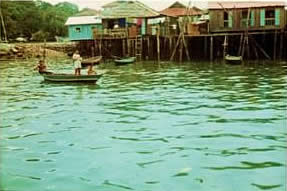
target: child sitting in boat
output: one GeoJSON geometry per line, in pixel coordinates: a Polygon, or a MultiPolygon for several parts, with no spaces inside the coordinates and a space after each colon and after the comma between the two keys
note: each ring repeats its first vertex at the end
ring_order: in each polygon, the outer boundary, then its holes
{"type": "Polygon", "coordinates": [[[47,67],[44,61],[45,60],[40,59],[42,60],[39,60],[38,65],[33,69],[35,70],[39,70],[37,71],[41,74],[52,74],[52,72],[48,72],[47,69],[47,67]]]}
{"type": "Polygon", "coordinates": [[[90,65],[88,68],[87,74],[90,75],[95,75],[96,73],[94,69],[93,71],[93,65],[90,65]]]}

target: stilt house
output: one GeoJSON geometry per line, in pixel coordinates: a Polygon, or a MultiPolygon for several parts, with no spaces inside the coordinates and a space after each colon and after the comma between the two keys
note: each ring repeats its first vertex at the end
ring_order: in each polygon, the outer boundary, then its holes
{"type": "Polygon", "coordinates": [[[161,34],[170,35],[178,35],[179,33],[179,27],[178,23],[182,23],[184,20],[187,24],[185,29],[184,27],[185,33],[190,34],[198,33],[199,35],[199,28],[195,27],[194,27],[199,20],[203,13],[204,12],[200,9],[194,6],[192,7],[188,7],[177,1],[167,8],[161,11],[160,10],[160,14],[165,16],[166,18],[165,22],[164,23],[162,27],[161,25],[161,34]]]}
{"type": "Polygon", "coordinates": [[[103,20],[103,27],[102,36],[96,35],[95,34],[95,38],[115,38],[120,37],[118,38],[134,37],[137,35],[145,35],[147,32],[147,22],[148,18],[158,17],[159,13],[140,2],[136,0],[132,1],[132,0],[123,1],[125,0],[118,0],[107,4],[103,6],[102,16],[103,20]]]}
{"type": "Polygon", "coordinates": [[[209,31],[213,33],[214,32],[235,32],[242,31],[246,30],[247,25],[249,31],[254,31],[273,30],[284,29],[285,23],[285,19],[284,2],[272,2],[274,1],[266,2],[259,1],[251,2],[231,2],[225,1],[223,2],[209,2],[208,7],[210,19],[209,24],[209,31]]]}
{"type": "Polygon", "coordinates": [[[77,16],[73,17],[69,17],[65,24],[66,25],[68,26],[69,38],[69,39],[73,41],[84,40],[93,40],[94,32],[95,29],[100,30],[102,29],[102,19],[98,16],[77,16]]]}

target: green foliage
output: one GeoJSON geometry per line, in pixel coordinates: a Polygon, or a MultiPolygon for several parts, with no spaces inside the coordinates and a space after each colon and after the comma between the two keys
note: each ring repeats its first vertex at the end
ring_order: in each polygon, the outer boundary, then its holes
{"type": "Polygon", "coordinates": [[[31,40],[35,41],[39,41],[42,42],[46,39],[48,39],[49,33],[45,32],[44,32],[41,30],[37,32],[32,34],[32,36],[31,40]]]}
{"type": "MultiPolygon", "coordinates": [[[[68,31],[66,26],[64,25],[68,17],[74,15],[79,12],[77,5],[71,4],[73,3],[63,2],[59,3],[53,6],[49,3],[38,0],[34,1],[0,1],[0,6],[4,21],[7,33],[8,39],[14,39],[18,37],[25,37],[29,39],[33,36],[33,40],[37,40],[42,41],[44,37],[49,41],[55,40],[55,36],[67,36],[68,31]]],[[[1,36],[3,39],[3,29],[1,24],[0,30],[1,36]]]]}

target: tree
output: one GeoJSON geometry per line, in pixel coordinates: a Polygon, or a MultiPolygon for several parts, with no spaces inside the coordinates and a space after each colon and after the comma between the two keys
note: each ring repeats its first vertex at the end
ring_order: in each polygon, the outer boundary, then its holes
{"type": "MultiPolygon", "coordinates": [[[[33,1],[29,0],[27,1],[0,1],[0,7],[2,12],[3,18],[6,28],[8,39],[14,39],[20,36],[30,39],[34,33],[34,35],[44,34],[47,35],[47,40],[55,40],[55,36],[67,36],[67,27],[64,25],[68,17],[72,16],[78,12],[78,6],[67,2],[59,3],[54,6],[49,3],[39,0],[33,1]]],[[[1,34],[3,30],[3,26],[1,24],[1,34]]]]}

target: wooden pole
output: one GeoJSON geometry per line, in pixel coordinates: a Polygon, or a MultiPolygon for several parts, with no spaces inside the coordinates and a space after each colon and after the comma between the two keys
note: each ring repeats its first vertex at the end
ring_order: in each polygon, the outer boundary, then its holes
{"type": "Polygon", "coordinates": [[[248,34],[246,37],[246,42],[247,54],[248,60],[250,57],[250,52],[249,43],[248,34]]]}
{"type": "Polygon", "coordinates": [[[284,31],[282,30],[280,34],[280,39],[279,52],[279,59],[282,59],[283,50],[283,46],[284,36],[283,37],[284,31]]]}
{"type": "Polygon", "coordinates": [[[254,42],[257,48],[264,54],[267,59],[271,60],[271,57],[265,52],[263,48],[261,48],[261,46],[257,43],[255,39],[254,38],[254,42]]]}
{"type": "Polygon", "coordinates": [[[180,34],[176,43],[176,45],[173,51],[171,56],[170,61],[173,61],[177,48],[179,44],[180,40],[182,34],[180,34]]]}
{"type": "Polygon", "coordinates": [[[94,46],[91,46],[91,54],[93,58],[94,56],[94,46]]]}
{"type": "Polygon", "coordinates": [[[128,56],[131,56],[130,47],[130,45],[131,41],[129,40],[127,40],[127,50],[128,56]]]}
{"type": "MultiPolygon", "coordinates": [[[[256,48],[257,47],[253,45],[252,48],[253,46],[253,50],[255,54],[256,59],[258,60],[259,56],[258,57],[258,52],[256,48]]],[[[250,42],[254,42],[252,40],[252,38],[250,42]]]]}
{"type": "Polygon", "coordinates": [[[273,59],[276,60],[276,52],[277,38],[277,30],[275,30],[274,38],[273,51],[273,59]]]}
{"type": "Polygon", "coordinates": [[[182,36],[182,40],[185,50],[186,55],[189,62],[191,60],[190,57],[187,45],[185,40],[184,33],[182,36]]]}
{"type": "Polygon", "coordinates": [[[99,44],[99,53],[101,57],[102,55],[102,39],[100,39],[99,44]]]}
{"type": "Polygon", "coordinates": [[[227,41],[227,36],[226,34],[224,38],[223,49],[223,58],[224,60],[227,53],[227,44],[228,46],[227,41]]]}
{"type": "Polygon", "coordinates": [[[171,53],[172,47],[172,38],[173,37],[169,36],[169,55],[171,53]]]}
{"type": "Polygon", "coordinates": [[[208,50],[208,46],[207,48],[208,44],[208,38],[206,37],[204,37],[204,57],[207,58],[208,52],[207,54],[208,50]]]}
{"type": "Polygon", "coordinates": [[[158,27],[157,30],[157,61],[160,62],[160,41],[159,34],[160,32],[158,27]]]}
{"type": "Polygon", "coordinates": [[[244,40],[243,40],[241,54],[243,60],[245,52],[246,42],[246,34],[244,34],[244,40]]]}
{"type": "Polygon", "coordinates": [[[149,59],[150,55],[150,38],[148,35],[147,40],[147,49],[148,47],[147,54],[147,59],[149,59]]]}
{"type": "Polygon", "coordinates": [[[122,41],[122,56],[124,57],[126,54],[126,49],[125,44],[126,40],[124,38],[122,41]]]}
{"type": "Polygon", "coordinates": [[[242,47],[243,41],[243,37],[244,37],[242,33],[240,37],[240,41],[239,48],[237,54],[238,56],[241,55],[242,47]]]}
{"type": "Polygon", "coordinates": [[[182,58],[183,48],[183,42],[181,39],[180,44],[179,54],[179,58],[180,64],[182,62],[182,58]]]}
{"type": "Polygon", "coordinates": [[[213,61],[213,36],[210,36],[210,61],[213,61]]]}
{"type": "MultiPolygon", "coordinates": [[[[2,9],[0,6],[0,10],[1,22],[2,26],[4,35],[4,41],[7,42],[8,42],[6,28],[4,22],[2,11],[2,9]]],[[[2,37],[1,35],[1,39],[2,41],[2,37]]],[[[0,5],[1,7],[1,3],[0,5]]]]}

